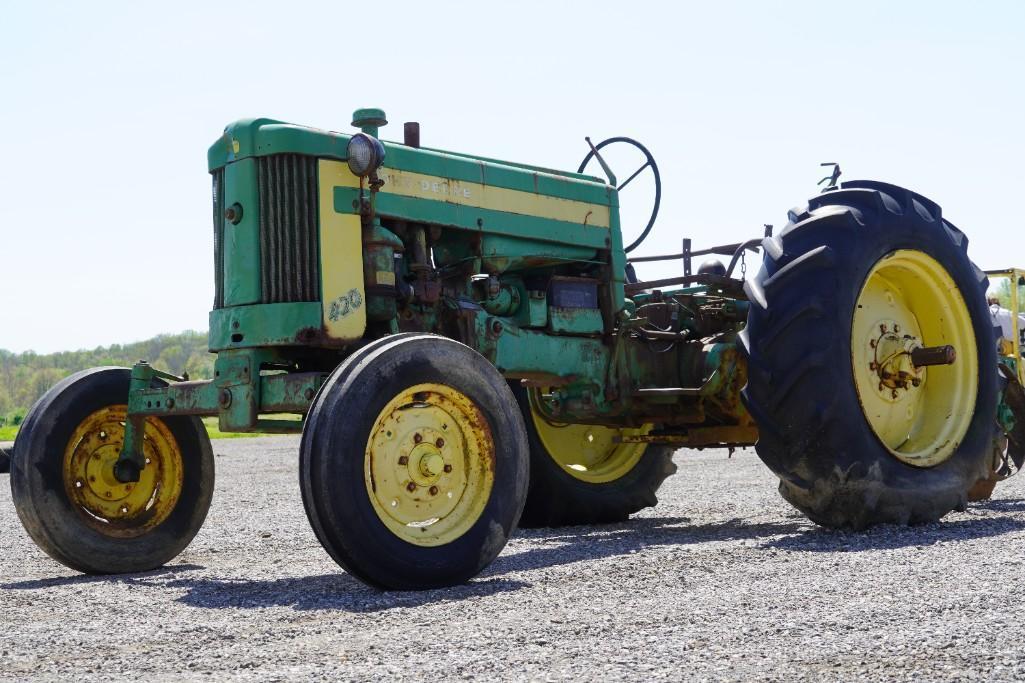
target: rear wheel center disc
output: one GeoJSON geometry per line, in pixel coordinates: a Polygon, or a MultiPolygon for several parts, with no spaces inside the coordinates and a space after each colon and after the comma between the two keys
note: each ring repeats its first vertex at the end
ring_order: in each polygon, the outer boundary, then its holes
{"type": "Polygon", "coordinates": [[[577,479],[595,484],[606,483],[622,478],[636,466],[647,449],[647,443],[623,442],[622,438],[647,434],[651,428],[651,424],[635,429],[555,422],[546,417],[541,392],[532,389],[529,396],[533,423],[538,436],[551,458],[567,473],[577,479]]]}
{"type": "Polygon", "coordinates": [[[852,368],[860,404],[871,429],[893,456],[908,464],[923,467],[937,466],[951,457],[964,437],[973,416],[978,385],[978,355],[973,325],[963,297],[947,270],[931,256],[916,250],[898,250],[883,257],[871,268],[856,302],[851,331],[852,368]],[[952,345],[956,351],[955,363],[929,368],[914,366],[910,354],[921,347],[934,347],[952,345]]]}

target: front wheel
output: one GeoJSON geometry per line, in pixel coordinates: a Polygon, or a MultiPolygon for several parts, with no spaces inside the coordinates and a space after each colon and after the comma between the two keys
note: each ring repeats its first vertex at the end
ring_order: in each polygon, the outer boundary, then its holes
{"type": "Polygon", "coordinates": [[[814,521],[828,527],[862,528],[876,523],[927,523],[966,505],[969,489],[988,473],[998,392],[996,357],[991,321],[985,301],[986,276],[968,260],[966,236],[941,217],[940,206],[901,187],[859,180],[813,198],[806,209],[792,211],[791,222],[777,238],[766,238],[762,270],[744,286],[751,302],[748,323],[740,338],[748,357],[749,380],[742,397],[759,426],[758,454],[780,478],[780,494],[814,521]]]}
{"type": "Polygon", "coordinates": [[[504,379],[487,360],[462,343],[431,335],[400,335],[360,350],[336,369],[313,402],[300,446],[300,486],[310,523],[324,548],[344,569],[365,582],[384,589],[424,589],[463,583],[480,572],[496,557],[517,525],[526,495],[528,468],[526,435],[520,414],[507,408],[514,400],[504,379]]]}
{"type": "Polygon", "coordinates": [[[122,368],[98,368],[74,374],[54,386],[33,406],[20,430],[12,460],[11,483],[14,504],[25,529],[40,548],[56,560],[77,571],[100,574],[138,572],[154,569],[175,558],[191,541],[203,523],[213,495],[214,461],[208,436],[198,417],[146,417],[143,445],[145,464],[138,482],[118,482],[113,471],[125,436],[130,370],[122,368]]]}

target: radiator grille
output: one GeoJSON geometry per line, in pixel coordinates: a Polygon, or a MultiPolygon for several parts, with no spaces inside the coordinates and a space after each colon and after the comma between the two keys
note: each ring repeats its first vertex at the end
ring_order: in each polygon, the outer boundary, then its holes
{"type": "Polygon", "coordinates": [[[318,301],[320,297],[320,281],[317,231],[318,199],[316,159],[302,155],[281,154],[258,158],[258,177],[260,204],[259,221],[260,263],[262,303],[318,301]]]}
{"type": "Polygon", "coordinates": [[[224,190],[224,172],[222,168],[216,170],[212,175],[213,220],[214,238],[215,286],[214,309],[219,309],[223,307],[223,276],[224,272],[223,263],[223,210],[222,201],[224,190]]]}

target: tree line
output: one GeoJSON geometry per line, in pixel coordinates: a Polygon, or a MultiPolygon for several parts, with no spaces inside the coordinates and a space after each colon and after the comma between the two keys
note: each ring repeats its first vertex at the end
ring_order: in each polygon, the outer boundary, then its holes
{"type": "Polygon", "coordinates": [[[144,341],[100,347],[94,349],[41,354],[30,351],[18,353],[0,349],[0,426],[20,423],[28,409],[46,390],[68,375],[81,370],[98,366],[119,366],[128,367],[140,360],[146,360],[159,369],[178,375],[187,372],[191,379],[207,379],[212,377],[214,356],[207,351],[207,332],[187,331],[179,334],[163,334],[144,341]]]}

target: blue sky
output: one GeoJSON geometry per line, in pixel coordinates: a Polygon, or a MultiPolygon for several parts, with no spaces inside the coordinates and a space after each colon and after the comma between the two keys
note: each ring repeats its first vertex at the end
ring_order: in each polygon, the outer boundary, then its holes
{"type": "MultiPolygon", "coordinates": [[[[392,122],[381,137],[400,140],[402,120],[420,120],[424,145],[573,170],[587,149],[582,137],[634,136],[651,148],[663,172],[663,207],[654,232],[638,253],[676,250],[683,235],[699,246],[758,236],[763,222],[783,226],[786,210],[815,193],[822,161],[840,161],[846,178],[873,178],[906,185],[941,203],[946,217],[969,234],[971,256],[985,268],[1025,264],[1024,228],[1019,205],[1025,155],[1025,2],[777,2],[665,3],[625,2],[408,3],[395,0],[386,3],[9,3],[0,26],[0,348],[46,352],[125,342],[185,329],[205,329],[213,288],[209,182],[204,153],[226,123],[241,117],[266,116],[336,130],[347,130],[353,108],[382,106],[392,122]]],[[[640,182],[633,198],[624,193],[626,232],[647,213],[645,188],[640,182]]],[[[677,263],[643,269],[644,276],[674,275],[677,263]]]]}

